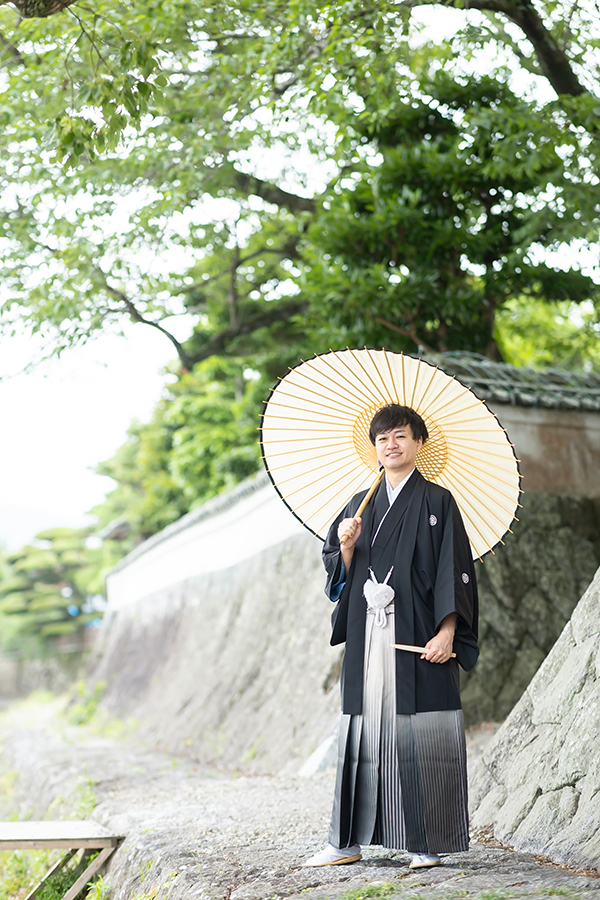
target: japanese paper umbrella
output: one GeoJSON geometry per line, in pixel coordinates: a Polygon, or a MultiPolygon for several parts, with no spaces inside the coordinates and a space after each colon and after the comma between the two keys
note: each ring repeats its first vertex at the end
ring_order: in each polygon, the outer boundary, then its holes
{"type": "Polygon", "coordinates": [[[370,487],[379,470],[374,448],[367,433],[374,412],[390,402],[411,407],[422,416],[430,436],[417,455],[416,466],[427,479],[450,489],[461,511],[475,559],[484,555],[509,531],[518,505],[520,476],[513,447],[495,415],[466,387],[431,364],[405,355],[382,351],[348,349],[319,355],[291,369],[272,391],[262,416],[261,441],[264,462],[272,482],[286,505],[308,529],[323,540],[332,521],[355,493],[370,487]]]}

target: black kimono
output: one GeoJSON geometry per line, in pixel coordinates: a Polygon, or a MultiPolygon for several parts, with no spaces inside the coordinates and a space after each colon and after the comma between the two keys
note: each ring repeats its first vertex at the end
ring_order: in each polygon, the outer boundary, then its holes
{"type": "MultiPolygon", "coordinates": [[[[469,671],[477,660],[477,589],[470,547],[459,510],[449,491],[424,479],[415,469],[390,508],[385,479],[362,515],[362,530],[344,586],[332,617],[332,644],[346,643],[342,677],[342,718],[338,770],[330,839],[336,847],[374,843],[418,853],[456,852],[468,848],[466,769],[458,665],[469,671]],[[420,655],[390,648],[393,643],[424,646],[436,633],[443,620],[451,613],[457,614],[454,650],[458,658],[439,664],[420,659],[420,655]],[[371,568],[380,583],[391,569],[389,583],[396,592],[384,628],[375,627],[362,591],[371,568]]],[[[323,550],[329,597],[341,575],[341,557],[337,531],[340,520],[354,516],[364,496],[364,492],[355,496],[332,525],[323,550]]]]}

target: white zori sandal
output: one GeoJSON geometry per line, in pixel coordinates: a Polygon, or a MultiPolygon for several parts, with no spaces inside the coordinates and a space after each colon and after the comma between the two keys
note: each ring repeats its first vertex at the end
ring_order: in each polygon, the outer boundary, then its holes
{"type": "Polygon", "coordinates": [[[339,849],[328,843],[326,847],[318,852],[303,863],[303,867],[314,867],[332,865],[339,865],[351,863],[362,859],[361,847],[357,844],[345,848],[339,849]]]}
{"type": "Polygon", "coordinates": [[[409,865],[410,870],[411,869],[425,868],[439,866],[441,862],[440,856],[436,854],[412,854],[412,859],[409,865]]]}

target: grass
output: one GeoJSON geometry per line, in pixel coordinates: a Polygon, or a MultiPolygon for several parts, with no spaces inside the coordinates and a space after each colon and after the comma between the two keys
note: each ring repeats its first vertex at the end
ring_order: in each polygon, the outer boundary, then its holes
{"type": "MultiPolygon", "coordinates": [[[[370,900],[370,898],[381,898],[394,896],[399,900],[424,900],[423,895],[417,894],[405,895],[401,883],[372,883],[349,891],[339,896],[336,900],[370,900]]],[[[444,893],[444,900],[454,900],[454,898],[470,898],[470,900],[508,900],[517,896],[514,892],[501,889],[488,890],[472,894],[467,891],[455,891],[446,889],[444,893]]],[[[576,896],[573,892],[567,889],[558,887],[559,888],[548,888],[537,890],[536,894],[546,896],[576,896]]],[[[428,895],[432,887],[428,886],[428,895]]]]}
{"type": "Polygon", "coordinates": [[[86,896],[86,900],[109,900],[110,896],[110,890],[107,885],[106,885],[102,876],[98,876],[90,887],[86,896]]]}
{"type": "MultiPolygon", "coordinates": [[[[61,856],[62,852],[46,850],[14,850],[0,852],[0,900],[22,900],[41,879],[61,856]]],[[[36,900],[61,900],[68,889],[78,878],[82,871],[81,862],[76,856],[64,868],[54,873],[48,881],[36,895],[36,900]]],[[[92,900],[108,900],[106,889],[103,894],[91,894],[92,900]]],[[[86,856],[86,866],[96,854],[86,856]]]]}
{"type": "Polygon", "coordinates": [[[576,892],[568,888],[560,887],[548,887],[546,888],[538,889],[537,891],[538,895],[547,896],[551,897],[554,896],[570,897],[574,897],[578,896],[576,892]]]}
{"type": "Polygon", "coordinates": [[[56,858],[56,854],[52,855],[47,851],[31,851],[15,850],[0,852],[0,900],[19,900],[24,897],[35,883],[40,880],[56,858]]]}
{"type": "Polygon", "coordinates": [[[94,788],[96,782],[88,776],[81,776],[77,779],[73,793],[61,794],[57,795],[47,808],[45,818],[51,819],[56,818],[71,818],[84,819],[88,818],[97,804],[94,788]]]}
{"type": "Polygon", "coordinates": [[[380,898],[387,897],[397,892],[400,887],[391,883],[374,883],[348,891],[341,896],[338,900],[367,900],[367,898],[380,898]]]}
{"type": "Polygon", "coordinates": [[[36,895],[36,900],[62,900],[66,892],[75,882],[81,873],[83,866],[88,864],[97,853],[95,853],[90,856],[86,857],[86,862],[82,864],[80,868],[77,864],[72,865],[70,864],[53,874],[48,881],[36,895]]]}
{"type": "Polygon", "coordinates": [[[515,893],[511,891],[499,890],[492,890],[490,891],[484,891],[476,895],[472,900],[506,900],[515,896],[515,893]]]}
{"type": "MultiPolygon", "coordinates": [[[[136,894],[132,891],[128,900],[168,900],[168,896],[173,886],[175,880],[178,876],[178,872],[171,872],[167,881],[163,886],[154,886],[136,894]]],[[[147,876],[153,862],[151,859],[150,863],[143,867],[144,871],[144,875],[141,880],[142,884],[147,876]]]]}
{"type": "Polygon", "coordinates": [[[94,686],[90,686],[84,681],[78,681],[74,688],[73,698],[67,710],[67,715],[69,723],[76,726],[88,724],[95,715],[104,692],[106,688],[106,682],[102,681],[98,681],[94,686]]]}

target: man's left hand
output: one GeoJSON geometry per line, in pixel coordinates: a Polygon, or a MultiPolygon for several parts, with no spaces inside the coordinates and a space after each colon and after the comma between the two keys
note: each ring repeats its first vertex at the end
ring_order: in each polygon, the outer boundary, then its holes
{"type": "Polygon", "coordinates": [[[450,659],[452,654],[456,623],[456,614],[451,614],[445,618],[438,632],[433,638],[429,640],[425,646],[425,652],[421,655],[421,659],[425,659],[433,663],[443,663],[450,659]]]}

